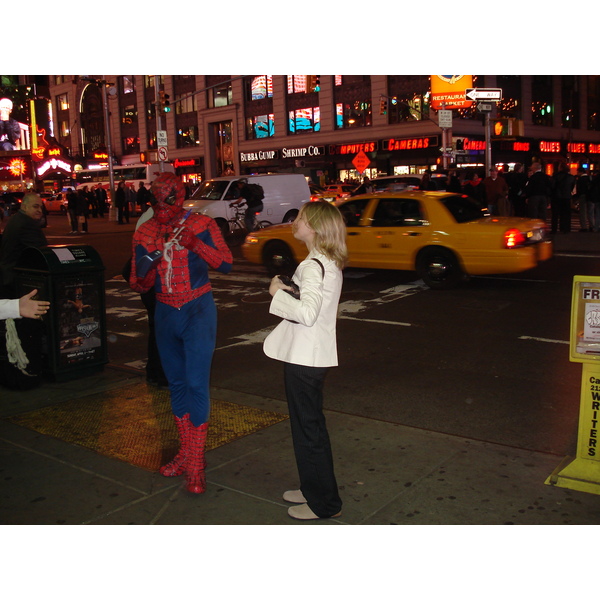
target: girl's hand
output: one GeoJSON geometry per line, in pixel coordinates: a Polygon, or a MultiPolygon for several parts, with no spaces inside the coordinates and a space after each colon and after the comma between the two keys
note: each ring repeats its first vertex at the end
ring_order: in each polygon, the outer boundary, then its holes
{"type": "Polygon", "coordinates": [[[270,283],[269,290],[270,296],[274,296],[277,291],[281,289],[292,289],[287,286],[285,286],[279,277],[280,276],[276,276],[274,277],[273,277],[270,283]]]}

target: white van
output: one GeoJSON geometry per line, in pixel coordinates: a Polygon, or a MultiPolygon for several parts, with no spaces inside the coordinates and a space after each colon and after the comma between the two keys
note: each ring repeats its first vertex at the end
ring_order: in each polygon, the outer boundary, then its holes
{"type": "Polygon", "coordinates": [[[264,194],[263,204],[264,209],[258,216],[259,220],[276,224],[294,221],[302,204],[310,201],[310,190],[304,174],[285,174],[270,174],[221,177],[204,181],[188,200],[184,202],[184,207],[193,211],[204,214],[216,220],[222,231],[228,231],[228,220],[233,218],[234,211],[229,205],[235,197],[235,183],[240,179],[246,179],[249,184],[258,184],[263,188],[264,194]]]}

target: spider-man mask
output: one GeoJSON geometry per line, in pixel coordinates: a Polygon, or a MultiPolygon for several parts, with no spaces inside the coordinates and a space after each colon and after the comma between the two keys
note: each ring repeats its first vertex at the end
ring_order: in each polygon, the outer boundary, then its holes
{"type": "Polygon", "coordinates": [[[159,175],[151,185],[151,192],[157,201],[154,207],[155,217],[160,224],[168,224],[175,220],[183,211],[183,204],[185,197],[185,189],[180,179],[172,173],[166,172],[159,175]]]}

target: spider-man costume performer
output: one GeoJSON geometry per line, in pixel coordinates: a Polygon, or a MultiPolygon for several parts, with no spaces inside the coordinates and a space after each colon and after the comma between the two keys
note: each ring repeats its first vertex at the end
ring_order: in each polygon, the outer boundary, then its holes
{"type": "Polygon", "coordinates": [[[160,469],[161,474],[168,476],[186,475],[188,491],[203,494],[206,485],[204,451],[210,411],[209,377],[216,336],[216,310],[208,274],[209,267],[228,274],[232,266],[232,255],[214,220],[203,215],[193,213],[183,220],[187,213],[183,208],[185,190],[181,181],[173,173],[161,173],[153,183],[150,189],[157,201],[154,216],[138,228],[133,237],[133,252],[130,287],[141,294],[154,287],[156,295],[155,328],[161,362],[169,383],[172,408],[181,443],[180,450],[172,461],[160,469]],[[163,253],[156,266],[143,277],[138,277],[137,270],[147,259],[141,258],[157,250],[163,253]],[[182,227],[176,241],[172,243],[173,234],[182,227]]]}

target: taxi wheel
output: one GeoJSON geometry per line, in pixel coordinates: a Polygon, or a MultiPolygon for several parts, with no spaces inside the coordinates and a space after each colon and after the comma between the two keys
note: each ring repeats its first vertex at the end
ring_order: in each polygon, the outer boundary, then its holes
{"type": "Polygon", "coordinates": [[[278,241],[272,241],[267,244],[263,252],[263,263],[266,267],[269,274],[272,277],[276,275],[283,275],[292,276],[297,265],[291,250],[284,242],[278,241]]]}
{"type": "Polygon", "coordinates": [[[416,269],[417,273],[423,280],[427,286],[433,289],[447,289],[456,286],[463,277],[463,272],[455,255],[449,249],[434,247],[430,247],[422,250],[417,257],[416,264],[416,269]]]}

